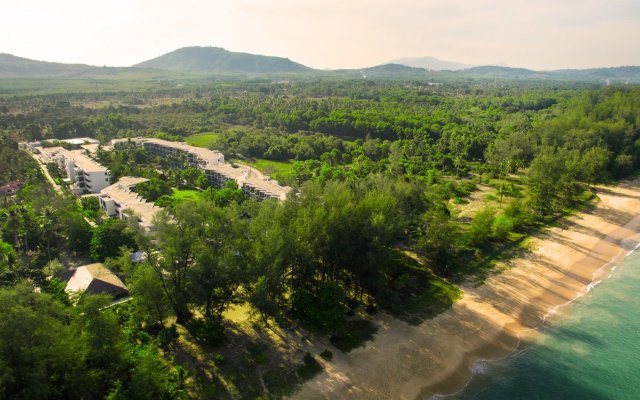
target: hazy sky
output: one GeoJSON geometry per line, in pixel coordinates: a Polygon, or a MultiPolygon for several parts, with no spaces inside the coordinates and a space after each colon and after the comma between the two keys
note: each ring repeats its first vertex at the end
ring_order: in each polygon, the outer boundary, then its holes
{"type": "Polygon", "coordinates": [[[183,46],[219,46],[229,50],[287,57],[314,68],[355,68],[375,65],[397,58],[430,55],[441,59],[472,64],[504,63],[508,65],[540,69],[577,68],[629,65],[640,65],[640,0],[438,0],[115,0],[0,0],[0,51],[39,60],[125,66],[146,60],[183,46]]]}

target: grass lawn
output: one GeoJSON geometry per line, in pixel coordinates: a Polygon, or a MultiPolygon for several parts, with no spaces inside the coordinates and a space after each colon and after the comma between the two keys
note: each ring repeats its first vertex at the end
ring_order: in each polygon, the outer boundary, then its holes
{"type": "Polygon", "coordinates": [[[208,148],[220,134],[211,132],[212,133],[203,133],[191,135],[185,138],[185,141],[190,145],[201,147],[208,148]]]}
{"type": "Polygon", "coordinates": [[[181,202],[185,200],[195,200],[200,197],[202,192],[196,190],[186,189],[176,189],[174,188],[172,193],[170,197],[172,201],[176,204],[181,202]]]}
{"type": "Polygon", "coordinates": [[[274,161],[263,159],[257,159],[253,162],[244,161],[240,162],[251,166],[270,176],[278,181],[282,184],[290,184],[293,179],[293,162],[288,162],[274,161]]]}

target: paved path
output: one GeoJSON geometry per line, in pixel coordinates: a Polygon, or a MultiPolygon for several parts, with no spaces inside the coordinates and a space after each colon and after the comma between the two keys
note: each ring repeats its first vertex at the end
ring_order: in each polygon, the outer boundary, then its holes
{"type": "Polygon", "coordinates": [[[56,184],[54,180],[49,173],[48,169],[47,169],[45,164],[44,164],[39,156],[32,152],[27,150],[28,153],[35,159],[43,173],[52,186],[56,193],[60,195],[62,194],[62,188],[57,184],[56,184]]]}

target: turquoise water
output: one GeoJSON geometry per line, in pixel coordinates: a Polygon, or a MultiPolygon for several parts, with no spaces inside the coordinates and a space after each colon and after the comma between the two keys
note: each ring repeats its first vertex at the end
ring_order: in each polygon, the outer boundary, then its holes
{"type": "Polygon", "coordinates": [[[543,331],[542,340],[500,362],[481,362],[474,366],[475,374],[468,387],[459,394],[448,398],[467,400],[536,399],[596,399],[640,400],[640,253],[636,251],[620,262],[610,278],[604,281],[583,297],[562,309],[559,314],[543,331]]]}

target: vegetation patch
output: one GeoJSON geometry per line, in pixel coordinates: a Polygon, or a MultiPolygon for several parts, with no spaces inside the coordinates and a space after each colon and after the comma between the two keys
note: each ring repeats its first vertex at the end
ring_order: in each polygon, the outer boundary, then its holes
{"type": "Polygon", "coordinates": [[[462,296],[462,292],[457,286],[434,274],[412,258],[404,254],[398,254],[398,268],[390,278],[392,283],[382,295],[377,297],[378,305],[393,316],[411,324],[416,325],[447,310],[462,296]]]}
{"type": "Polygon", "coordinates": [[[211,133],[204,133],[194,134],[186,137],[185,140],[187,143],[193,146],[201,147],[205,148],[209,148],[213,145],[215,141],[220,135],[219,133],[209,132],[211,133]]]}
{"type": "Polygon", "coordinates": [[[301,380],[304,381],[309,380],[322,371],[322,367],[314,357],[308,352],[307,352],[303,358],[302,364],[297,367],[297,373],[301,380]]]}
{"type": "Polygon", "coordinates": [[[283,184],[291,183],[295,176],[294,171],[294,162],[276,161],[264,159],[257,159],[254,161],[243,161],[243,162],[256,168],[265,174],[270,176],[283,184]]]}
{"type": "Polygon", "coordinates": [[[378,329],[376,325],[372,321],[363,319],[354,319],[346,322],[346,324],[344,328],[330,337],[330,342],[340,350],[345,353],[346,353],[358,347],[363,346],[366,341],[372,340],[374,335],[378,329]]]}

